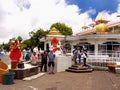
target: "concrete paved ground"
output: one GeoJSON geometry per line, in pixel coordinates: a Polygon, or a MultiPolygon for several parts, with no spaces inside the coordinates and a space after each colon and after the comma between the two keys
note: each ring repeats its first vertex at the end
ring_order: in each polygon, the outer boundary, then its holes
{"type": "MultiPolygon", "coordinates": [[[[42,76],[32,80],[28,81],[18,80],[14,80],[14,84],[9,85],[5,85],[1,83],[0,84],[0,90],[120,90],[120,74],[117,74],[106,71],[92,71],[94,72],[86,73],[78,73],[64,72],[60,72],[53,75],[51,75],[47,74],[47,73],[42,76]]],[[[10,64],[10,60],[7,55],[3,60],[8,64],[10,64]]]]}
{"type": "Polygon", "coordinates": [[[18,80],[14,80],[14,84],[8,85],[3,85],[1,82],[0,86],[0,90],[120,90],[120,74],[117,74],[106,71],[92,71],[94,72],[86,73],[78,73],[64,72],[60,72],[53,75],[51,75],[47,74],[47,73],[42,76],[32,80],[28,81],[18,80]]]}

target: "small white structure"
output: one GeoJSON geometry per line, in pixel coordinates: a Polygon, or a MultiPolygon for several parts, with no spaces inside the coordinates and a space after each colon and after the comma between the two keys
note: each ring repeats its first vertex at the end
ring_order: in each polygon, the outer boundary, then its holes
{"type": "Polygon", "coordinates": [[[67,56],[61,55],[62,56],[57,56],[56,67],[56,72],[61,72],[66,70],[67,68],[68,70],[68,66],[69,68],[72,64],[71,56],[67,56]]]}
{"type": "Polygon", "coordinates": [[[45,37],[47,38],[44,38],[40,41],[44,41],[44,45],[45,45],[44,49],[47,49],[49,47],[50,50],[54,50],[52,51],[54,52],[56,56],[55,71],[57,72],[61,72],[66,70],[67,68],[68,70],[68,66],[69,68],[72,64],[71,56],[69,56],[63,55],[62,47],[61,42],[65,40],[64,39],[65,36],[60,33],[57,29],[53,27],[50,31],[49,34],[45,37]],[[53,38],[57,38],[55,40],[57,39],[58,41],[57,45],[56,42],[54,45],[52,41],[53,41],[53,38]],[[55,53],[54,51],[55,49],[55,53]]]}

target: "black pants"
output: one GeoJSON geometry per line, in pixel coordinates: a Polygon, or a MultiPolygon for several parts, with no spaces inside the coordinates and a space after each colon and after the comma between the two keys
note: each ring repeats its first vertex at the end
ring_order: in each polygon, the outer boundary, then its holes
{"type": "Polygon", "coordinates": [[[43,68],[44,66],[44,72],[47,72],[47,61],[42,61],[41,64],[41,72],[43,68]]]}
{"type": "Polygon", "coordinates": [[[86,58],[83,58],[83,66],[87,66],[86,62],[86,58]]]}

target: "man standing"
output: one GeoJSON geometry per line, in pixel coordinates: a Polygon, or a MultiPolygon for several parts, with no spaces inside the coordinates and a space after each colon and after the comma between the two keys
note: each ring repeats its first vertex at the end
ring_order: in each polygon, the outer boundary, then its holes
{"type": "Polygon", "coordinates": [[[47,51],[45,50],[41,55],[41,73],[42,71],[43,66],[44,68],[44,72],[47,72],[47,51]]]}
{"type": "Polygon", "coordinates": [[[51,49],[50,52],[48,54],[48,64],[49,70],[49,74],[54,74],[55,61],[56,56],[55,55],[51,49]]]}

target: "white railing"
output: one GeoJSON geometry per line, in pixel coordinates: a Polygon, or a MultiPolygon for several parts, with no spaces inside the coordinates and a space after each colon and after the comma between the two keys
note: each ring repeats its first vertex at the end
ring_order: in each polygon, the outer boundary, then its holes
{"type": "Polygon", "coordinates": [[[120,62],[120,57],[118,56],[114,56],[114,53],[104,54],[104,55],[99,53],[98,55],[93,54],[89,54],[88,57],[87,62],[92,65],[95,66],[107,67],[108,62],[109,63],[113,63],[120,62]],[[112,54],[111,55],[111,56],[108,55],[112,54]]]}

